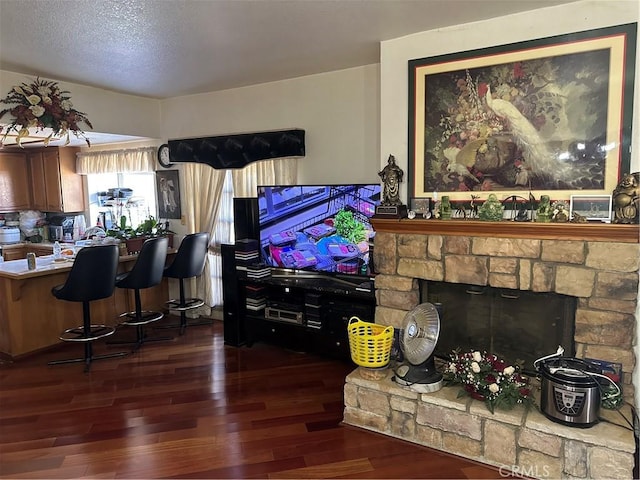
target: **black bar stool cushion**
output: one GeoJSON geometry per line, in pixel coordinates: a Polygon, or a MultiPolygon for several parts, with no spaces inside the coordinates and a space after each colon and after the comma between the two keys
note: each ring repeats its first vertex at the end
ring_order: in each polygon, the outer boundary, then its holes
{"type": "Polygon", "coordinates": [[[152,287],[158,285],[162,280],[166,258],[168,245],[168,237],[155,237],[145,241],[133,267],[130,271],[118,274],[116,278],[116,285],[119,288],[134,289],[143,289],[152,287]]]}
{"type": "Polygon", "coordinates": [[[99,324],[92,324],[90,316],[90,302],[110,297],[114,293],[119,254],[118,245],[99,245],[82,248],[77,254],[65,283],[52,288],[52,293],[57,299],[82,303],[83,317],[83,325],[63,331],[59,338],[66,342],[78,342],[84,344],[84,357],[52,361],[48,365],[55,365],[79,362],[85,362],[85,372],[89,371],[91,364],[94,360],[125,356],[130,352],[122,352],[99,355],[94,355],[92,345],[98,339],[112,335],[115,331],[115,327],[99,324]]]}
{"type": "Polygon", "coordinates": [[[67,279],[64,284],[53,287],[52,294],[58,299],[76,302],[91,301],[110,297],[113,293],[115,285],[115,280],[118,264],[118,245],[100,245],[98,246],[86,247],[79,250],[67,279]]]}
{"type": "Polygon", "coordinates": [[[164,276],[177,279],[184,279],[194,277],[201,275],[204,269],[209,242],[209,237],[208,233],[203,232],[186,235],[182,241],[172,263],[164,269],[164,276]]]}
{"type": "MultiPolygon", "coordinates": [[[[178,279],[179,281],[180,295],[179,299],[170,299],[165,305],[170,310],[175,310],[180,312],[180,323],[176,325],[173,324],[167,325],[163,328],[180,328],[180,333],[183,334],[188,324],[186,314],[186,310],[190,310],[204,305],[204,300],[197,298],[186,298],[184,280],[201,275],[204,269],[208,252],[209,240],[209,234],[205,232],[201,232],[185,235],[171,264],[164,269],[164,277],[178,279]]],[[[211,324],[212,320],[200,320],[189,323],[191,325],[198,325],[211,324]]]]}
{"type": "Polygon", "coordinates": [[[111,341],[112,344],[131,343],[135,344],[134,351],[138,350],[145,342],[171,340],[171,336],[150,338],[144,330],[144,325],[161,320],[165,315],[161,312],[142,310],[140,290],[152,287],[161,283],[167,255],[168,237],[155,237],[145,240],[134,265],[130,271],[116,275],[116,287],[134,290],[135,310],[121,314],[120,317],[124,319],[120,325],[136,327],[136,338],[131,341],[111,341]]]}

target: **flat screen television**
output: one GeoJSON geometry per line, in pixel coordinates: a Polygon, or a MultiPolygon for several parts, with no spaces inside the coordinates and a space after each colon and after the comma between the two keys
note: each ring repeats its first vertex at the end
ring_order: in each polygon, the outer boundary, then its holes
{"type": "Polygon", "coordinates": [[[337,278],[341,276],[368,276],[373,274],[371,250],[375,233],[369,219],[375,214],[375,207],[380,203],[381,189],[380,184],[358,184],[348,185],[259,186],[257,190],[261,258],[264,263],[275,268],[271,275],[277,275],[280,268],[287,274],[292,270],[300,274],[306,273],[331,275],[337,278]]]}

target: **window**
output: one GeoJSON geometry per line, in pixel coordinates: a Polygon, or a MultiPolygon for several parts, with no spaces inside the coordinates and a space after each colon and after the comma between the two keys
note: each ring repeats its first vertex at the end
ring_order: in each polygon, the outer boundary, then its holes
{"type": "Polygon", "coordinates": [[[102,174],[88,174],[87,179],[90,205],[89,206],[90,216],[89,225],[96,225],[98,221],[107,229],[114,225],[119,224],[121,215],[127,216],[127,224],[135,228],[149,215],[157,216],[155,181],[155,173],[106,173],[102,174]]]}

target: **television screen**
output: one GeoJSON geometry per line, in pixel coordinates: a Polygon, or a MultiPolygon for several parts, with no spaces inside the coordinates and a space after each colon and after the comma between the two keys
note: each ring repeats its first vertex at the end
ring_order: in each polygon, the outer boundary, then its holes
{"type": "Polygon", "coordinates": [[[380,200],[381,188],[379,184],[358,184],[352,185],[258,186],[258,200],[261,255],[263,262],[272,267],[328,273],[362,275],[370,275],[370,250],[374,233],[370,221],[380,200]]]}

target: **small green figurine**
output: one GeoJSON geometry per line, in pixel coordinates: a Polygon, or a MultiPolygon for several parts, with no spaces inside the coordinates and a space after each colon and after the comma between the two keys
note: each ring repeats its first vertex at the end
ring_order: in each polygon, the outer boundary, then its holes
{"type": "Polygon", "coordinates": [[[536,222],[547,223],[551,221],[551,213],[550,197],[547,195],[542,195],[537,209],[536,216],[536,222]]]}
{"type": "Polygon", "coordinates": [[[440,219],[444,220],[449,219],[451,219],[452,211],[449,196],[443,196],[440,205],[440,219]]]}
{"type": "Polygon", "coordinates": [[[479,207],[478,214],[480,220],[487,221],[501,221],[503,218],[503,214],[504,206],[497,198],[495,194],[490,194],[485,202],[479,207]]]}

